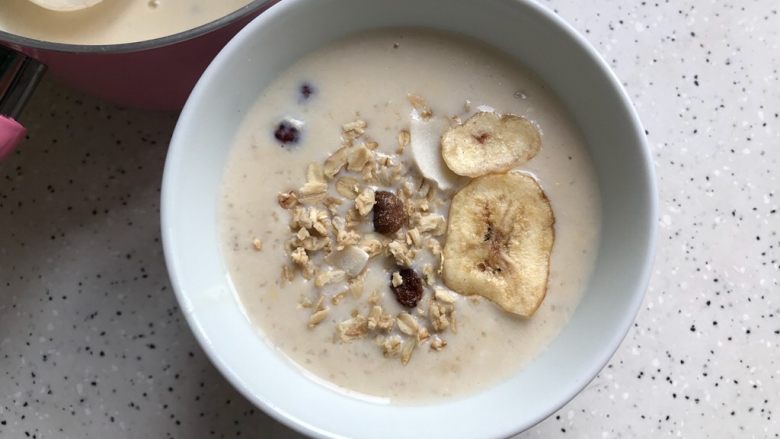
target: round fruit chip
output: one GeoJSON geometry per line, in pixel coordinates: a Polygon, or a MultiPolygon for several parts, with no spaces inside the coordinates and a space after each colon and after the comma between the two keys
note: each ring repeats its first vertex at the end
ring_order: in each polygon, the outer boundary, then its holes
{"type": "Polygon", "coordinates": [[[535,126],[525,118],[509,114],[505,115],[489,112],[478,112],[462,124],[451,128],[444,133],[441,140],[442,156],[446,164],[455,174],[471,177],[477,177],[489,174],[506,172],[530,160],[540,151],[541,137],[535,126]]]}
{"type": "Polygon", "coordinates": [[[525,174],[511,173],[500,175],[490,175],[474,179],[454,196],[450,209],[448,230],[444,251],[443,278],[446,286],[463,295],[480,295],[494,302],[506,311],[526,317],[532,316],[546,295],[551,252],[554,240],[554,217],[549,201],[535,179],[525,174]]]}

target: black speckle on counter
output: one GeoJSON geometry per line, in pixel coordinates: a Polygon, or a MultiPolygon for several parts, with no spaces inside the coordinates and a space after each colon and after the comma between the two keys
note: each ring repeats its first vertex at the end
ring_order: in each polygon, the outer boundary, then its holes
{"type": "Polygon", "coordinates": [[[259,431],[275,431],[296,438],[261,412],[254,410],[218,373],[201,351],[181,315],[169,285],[159,238],[159,188],[167,146],[177,115],[118,108],[78,94],[45,78],[20,119],[29,129],[26,141],[6,160],[0,163],[0,372],[0,438],[202,437],[210,429],[223,436],[252,435],[259,431]],[[177,408],[173,418],[161,408],[165,405],[177,408]],[[229,408],[218,402],[227,399],[235,401],[229,408]]]}

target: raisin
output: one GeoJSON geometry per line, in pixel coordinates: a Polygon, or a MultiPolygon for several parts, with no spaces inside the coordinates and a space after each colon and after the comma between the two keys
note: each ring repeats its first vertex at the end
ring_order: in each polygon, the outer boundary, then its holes
{"type": "Polygon", "coordinates": [[[399,286],[393,286],[391,273],[391,288],[398,302],[402,305],[410,308],[415,307],[422,297],[423,293],[423,285],[421,279],[413,269],[409,268],[404,268],[399,271],[399,273],[403,281],[399,286]]]}
{"type": "Polygon", "coordinates": [[[373,222],[375,231],[382,234],[388,235],[394,233],[400,229],[406,221],[407,217],[403,202],[397,196],[390,192],[384,191],[377,191],[375,194],[375,204],[373,208],[373,222]]]}
{"type": "Polygon", "coordinates": [[[300,93],[303,99],[303,100],[307,100],[315,93],[315,89],[314,88],[310,83],[306,82],[301,85],[300,89],[300,93]]]}
{"type": "Polygon", "coordinates": [[[300,130],[295,126],[288,121],[285,120],[280,122],[274,132],[274,137],[284,145],[298,143],[300,136],[300,130]]]}

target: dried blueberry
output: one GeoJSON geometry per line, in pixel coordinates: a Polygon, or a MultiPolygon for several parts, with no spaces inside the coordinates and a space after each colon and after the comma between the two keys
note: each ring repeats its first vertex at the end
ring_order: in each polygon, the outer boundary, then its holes
{"type": "Polygon", "coordinates": [[[401,228],[406,221],[407,217],[403,202],[397,196],[390,192],[384,191],[377,191],[375,194],[375,204],[373,208],[373,222],[375,231],[382,234],[390,234],[394,233],[401,228]]]}
{"type": "Polygon", "coordinates": [[[300,93],[303,99],[303,100],[307,100],[315,93],[315,89],[314,88],[310,83],[306,82],[301,85],[300,89],[300,93]]]}
{"type": "Polygon", "coordinates": [[[403,282],[397,286],[393,286],[391,273],[391,288],[398,302],[402,305],[410,308],[415,307],[422,297],[423,293],[423,285],[421,279],[413,269],[409,268],[405,268],[398,271],[403,281],[403,282]]]}
{"type": "Polygon", "coordinates": [[[284,121],[279,122],[274,132],[274,137],[284,145],[297,143],[299,141],[300,133],[300,129],[288,121],[284,120],[284,121]]]}

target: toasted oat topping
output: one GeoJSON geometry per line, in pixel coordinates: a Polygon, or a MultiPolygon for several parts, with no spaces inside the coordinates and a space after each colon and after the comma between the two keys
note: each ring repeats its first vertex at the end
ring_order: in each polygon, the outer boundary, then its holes
{"type": "Polygon", "coordinates": [[[437,286],[434,290],[434,298],[439,301],[444,303],[451,304],[455,303],[455,299],[454,295],[445,289],[437,286]]]}
{"type": "Polygon", "coordinates": [[[430,264],[426,264],[423,268],[423,278],[426,284],[430,286],[434,285],[436,281],[436,276],[433,268],[430,264]]]}
{"type": "Polygon", "coordinates": [[[394,335],[389,337],[385,338],[381,345],[382,351],[385,357],[394,357],[399,355],[401,351],[402,342],[402,338],[398,335],[394,335]]]}
{"type": "Polygon", "coordinates": [[[318,273],[315,279],[315,286],[320,287],[330,284],[344,281],[346,278],[346,273],[342,270],[333,269],[333,270],[322,271],[318,273]]]}
{"type": "Polygon", "coordinates": [[[353,140],[358,138],[364,134],[367,123],[364,121],[359,119],[354,121],[346,123],[342,125],[342,137],[345,139],[353,140]]]}
{"type": "Polygon", "coordinates": [[[434,336],[430,343],[430,347],[431,349],[436,351],[440,351],[446,347],[447,343],[446,341],[442,339],[437,335],[438,336],[434,336]]]}
{"type": "Polygon", "coordinates": [[[349,291],[343,291],[339,293],[338,293],[331,297],[331,303],[335,306],[339,305],[344,299],[347,295],[349,291]]]}
{"type": "Polygon", "coordinates": [[[425,232],[430,232],[434,236],[439,236],[443,235],[446,231],[446,222],[445,218],[441,215],[435,214],[429,214],[420,217],[419,223],[419,227],[420,231],[425,232]]]}
{"type": "Polygon", "coordinates": [[[377,256],[379,254],[383,252],[384,246],[383,241],[379,238],[372,236],[364,236],[360,243],[360,247],[371,257],[377,256]]]}
{"type": "Polygon", "coordinates": [[[348,199],[353,200],[357,197],[361,190],[360,184],[358,180],[352,177],[347,176],[343,176],[336,179],[335,187],[337,192],[342,196],[348,199]]]}
{"type": "Polygon", "coordinates": [[[359,276],[349,280],[347,286],[347,291],[351,294],[353,298],[358,298],[362,295],[364,287],[364,278],[361,276],[359,276]]]}
{"type": "Polygon", "coordinates": [[[411,228],[413,229],[408,230],[406,234],[406,241],[407,245],[412,246],[419,249],[422,245],[422,239],[421,235],[420,230],[416,228],[411,228]]]}
{"type": "Polygon", "coordinates": [[[414,250],[407,247],[405,241],[395,240],[389,243],[387,248],[390,253],[393,257],[398,265],[406,267],[410,267],[415,256],[414,250]]]}
{"type": "Polygon", "coordinates": [[[397,317],[396,321],[399,328],[404,334],[412,336],[417,334],[419,330],[419,326],[417,322],[413,316],[406,312],[401,312],[397,317]]]}
{"type": "Polygon", "coordinates": [[[298,247],[290,255],[293,262],[300,266],[304,266],[310,261],[307,254],[303,247],[298,247]]]}
{"type": "Polygon", "coordinates": [[[297,195],[292,191],[284,193],[279,193],[277,196],[277,200],[280,206],[284,209],[289,209],[293,207],[298,204],[297,195]]]}
{"type": "Polygon", "coordinates": [[[392,286],[396,287],[401,285],[403,284],[403,280],[399,272],[393,272],[392,276],[391,277],[391,282],[392,286]]]}
{"type": "Polygon", "coordinates": [[[421,97],[410,93],[407,97],[409,102],[423,120],[430,119],[433,113],[425,100],[421,97]]]}
{"type": "Polygon", "coordinates": [[[374,190],[370,188],[366,188],[359,194],[355,200],[355,205],[358,211],[361,216],[365,216],[371,211],[374,206],[375,202],[375,194],[374,190]]]}
{"type": "Polygon", "coordinates": [[[411,138],[410,134],[408,130],[401,130],[398,135],[398,146],[395,152],[400,155],[404,153],[405,149],[410,143],[411,138]]]}
{"type": "Polygon", "coordinates": [[[310,329],[316,326],[320,323],[326,318],[329,313],[329,308],[325,308],[320,310],[313,313],[309,318],[308,325],[310,329]]]}
{"type": "Polygon", "coordinates": [[[258,238],[254,238],[252,241],[252,245],[256,252],[257,251],[261,251],[262,249],[262,241],[258,238]]]}
{"type": "MultiPolygon", "coordinates": [[[[310,328],[330,327],[338,341],[345,343],[373,341],[386,358],[398,358],[403,366],[410,361],[418,345],[430,344],[424,352],[438,352],[448,344],[441,336],[445,331],[456,332],[455,311],[457,300],[452,292],[441,286],[440,278],[442,258],[440,237],[446,233],[447,219],[437,212],[445,203],[435,184],[422,177],[415,168],[407,167],[403,155],[412,138],[407,129],[398,132],[394,155],[382,152],[379,144],[366,133],[369,124],[359,118],[341,126],[341,146],[320,163],[309,163],[304,171],[305,179],[297,189],[278,193],[277,202],[288,212],[290,233],[283,245],[290,261],[282,266],[281,283],[292,282],[298,274],[320,294],[315,303],[306,293],[300,298],[299,307],[308,310],[305,324],[310,328]],[[422,288],[423,294],[396,316],[383,307],[385,292],[376,290],[366,293],[366,273],[371,270],[383,270],[386,263],[394,264],[396,268],[385,287],[390,296],[397,299],[397,289],[405,287],[401,270],[422,272],[422,282],[418,274],[415,288],[422,288]],[[385,217],[379,214],[382,233],[370,231],[376,228],[376,210],[388,210],[388,200],[393,201],[399,221],[391,227],[383,227],[385,217]],[[348,305],[353,306],[349,319],[339,319],[348,305]]],[[[410,94],[409,101],[421,118],[430,118],[432,113],[425,100],[410,94]]],[[[258,252],[262,249],[262,242],[256,238],[251,243],[258,252]]]]}
{"type": "Polygon", "coordinates": [[[299,300],[299,306],[302,308],[310,308],[314,305],[313,304],[310,298],[302,295],[300,299],[299,300]]]}
{"type": "Polygon", "coordinates": [[[412,339],[407,339],[403,344],[401,351],[401,362],[404,366],[410,361],[412,354],[417,344],[416,340],[412,339]]]}
{"type": "Polygon", "coordinates": [[[351,152],[348,158],[347,167],[348,171],[362,172],[365,166],[369,164],[373,159],[373,152],[367,148],[363,144],[361,146],[354,148],[351,152]]]}
{"type": "Polygon", "coordinates": [[[368,332],[368,320],[365,316],[357,315],[338,324],[337,327],[338,335],[342,341],[347,342],[360,338],[368,332]]]}
{"type": "Polygon", "coordinates": [[[323,167],[324,176],[330,179],[337,175],[341,170],[347,163],[347,159],[349,152],[349,147],[342,147],[334,152],[334,153],[325,160],[323,167]]]}

